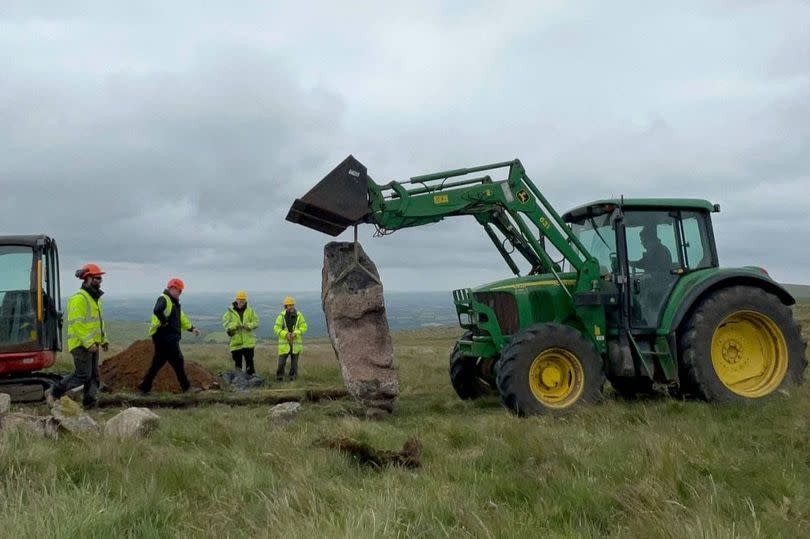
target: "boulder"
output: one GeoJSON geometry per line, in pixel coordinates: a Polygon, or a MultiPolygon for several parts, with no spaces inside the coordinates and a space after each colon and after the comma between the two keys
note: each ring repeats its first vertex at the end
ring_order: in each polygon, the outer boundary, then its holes
{"type": "Polygon", "coordinates": [[[249,389],[261,387],[265,385],[265,378],[255,374],[249,375],[244,371],[236,369],[222,374],[219,376],[233,389],[240,391],[245,391],[249,389]]]}
{"type": "Polygon", "coordinates": [[[0,393],[0,415],[8,412],[10,408],[11,398],[9,394],[4,393],[0,393]]]}
{"type": "Polygon", "coordinates": [[[19,413],[5,413],[0,416],[0,433],[4,436],[17,431],[23,431],[34,436],[48,438],[58,438],[58,434],[60,426],[60,420],[52,416],[46,416],[42,417],[19,413]]]}
{"type": "Polygon", "coordinates": [[[113,417],[106,423],[104,431],[106,435],[122,438],[136,438],[145,437],[155,429],[159,423],[160,417],[156,414],[147,408],[139,407],[130,407],[113,417]]]}
{"type": "Polygon", "coordinates": [[[331,242],[325,246],[322,276],[322,303],[330,339],[341,366],[341,372],[350,394],[369,407],[391,410],[399,391],[398,377],[393,365],[393,348],[384,304],[383,289],[376,267],[359,244],[348,242],[331,242]]]}
{"type": "Polygon", "coordinates": [[[84,413],[82,407],[66,395],[63,395],[59,400],[55,401],[52,407],[52,416],[59,420],[61,428],[73,433],[92,432],[96,432],[100,431],[99,425],[88,415],[84,413]]]}
{"type": "Polygon", "coordinates": [[[300,412],[301,404],[298,402],[285,402],[273,406],[270,410],[270,419],[274,422],[281,422],[291,420],[300,412]]]}

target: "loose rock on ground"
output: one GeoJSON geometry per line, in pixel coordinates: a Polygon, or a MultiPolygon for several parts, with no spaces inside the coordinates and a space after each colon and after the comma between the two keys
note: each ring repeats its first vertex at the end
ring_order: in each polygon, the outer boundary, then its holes
{"type": "Polygon", "coordinates": [[[161,416],[159,416],[147,408],[137,407],[131,407],[121,412],[106,422],[104,430],[106,435],[122,438],[137,438],[144,437],[151,433],[158,425],[161,416]]]}

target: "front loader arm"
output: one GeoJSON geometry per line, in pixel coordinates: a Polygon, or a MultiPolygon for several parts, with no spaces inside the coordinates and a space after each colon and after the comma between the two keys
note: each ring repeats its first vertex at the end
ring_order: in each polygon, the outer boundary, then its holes
{"type": "Polygon", "coordinates": [[[519,160],[508,161],[478,167],[452,170],[410,178],[407,182],[393,181],[383,185],[376,184],[367,174],[365,167],[350,155],[306,195],[294,202],[287,219],[336,236],[350,225],[366,222],[376,225],[381,233],[438,222],[448,217],[471,215],[482,225],[513,272],[519,274],[518,269],[505,245],[507,242],[529,262],[533,273],[547,272],[556,274],[560,268],[545,250],[545,241],[549,241],[579,275],[576,291],[592,289],[594,280],[599,278],[598,264],[529,178],[519,160]],[[454,180],[459,177],[507,169],[507,178],[496,181],[488,174],[454,180]],[[497,236],[496,230],[504,237],[503,241],[497,236]],[[365,184],[366,196],[361,195],[365,184]]]}

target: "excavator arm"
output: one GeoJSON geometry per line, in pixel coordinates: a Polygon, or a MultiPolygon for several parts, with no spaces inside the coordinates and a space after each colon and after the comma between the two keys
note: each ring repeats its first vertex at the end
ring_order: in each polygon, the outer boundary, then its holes
{"type": "Polygon", "coordinates": [[[404,182],[392,181],[383,185],[376,184],[368,175],[366,167],[350,155],[301,199],[296,199],[287,216],[287,220],[336,236],[350,226],[368,222],[375,225],[381,235],[401,229],[435,223],[451,216],[472,215],[482,226],[514,274],[521,274],[511,254],[517,252],[527,260],[531,268],[530,273],[558,273],[561,269],[545,249],[546,241],[551,243],[578,274],[577,292],[592,289],[594,280],[599,278],[598,264],[529,178],[519,160],[509,161],[471,168],[458,169],[413,177],[404,182]],[[506,178],[493,179],[492,175],[506,170],[506,178]]]}

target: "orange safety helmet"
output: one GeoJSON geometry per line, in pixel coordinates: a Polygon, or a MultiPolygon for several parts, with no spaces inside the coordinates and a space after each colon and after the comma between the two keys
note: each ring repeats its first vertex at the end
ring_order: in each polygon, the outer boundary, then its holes
{"type": "Polygon", "coordinates": [[[183,291],[184,287],[184,283],[181,279],[177,278],[171,278],[168,282],[166,288],[176,288],[180,291],[183,291]]]}
{"type": "Polygon", "coordinates": [[[80,269],[75,272],[75,276],[80,279],[84,279],[87,277],[100,276],[105,274],[98,265],[91,263],[83,265],[80,269]]]}

